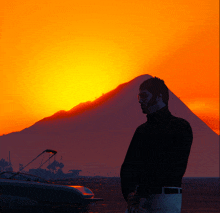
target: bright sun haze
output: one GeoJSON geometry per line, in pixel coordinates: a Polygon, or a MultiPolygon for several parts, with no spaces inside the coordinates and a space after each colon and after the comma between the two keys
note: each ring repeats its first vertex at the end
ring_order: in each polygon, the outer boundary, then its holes
{"type": "Polygon", "coordinates": [[[219,2],[215,0],[189,1],[190,0],[147,1],[115,0],[109,1],[93,0],[95,1],[83,0],[48,1],[42,0],[37,1],[31,0],[18,0],[16,1],[4,1],[1,5],[2,14],[0,59],[1,71],[0,76],[2,80],[0,86],[1,90],[0,99],[0,135],[21,130],[28,127],[43,118],[51,115],[60,110],[69,110],[81,102],[91,101],[121,84],[143,74],[149,74],[164,79],[170,90],[175,94],[198,116],[204,121],[217,133],[219,128],[219,34],[218,29],[219,23],[219,2]]]}

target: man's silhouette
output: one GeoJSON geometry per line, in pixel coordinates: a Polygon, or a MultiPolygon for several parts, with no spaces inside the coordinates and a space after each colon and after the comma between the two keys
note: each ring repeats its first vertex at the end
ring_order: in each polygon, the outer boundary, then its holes
{"type": "Polygon", "coordinates": [[[181,185],[183,176],[186,169],[193,138],[192,130],[190,124],[184,119],[173,116],[168,109],[169,91],[163,80],[155,77],[147,80],[141,84],[139,89],[138,100],[141,106],[142,112],[147,115],[147,122],[139,126],[136,130],[133,137],[122,165],[120,175],[122,192],[125,199],[128,203],[128,208],[127,212],[149,212],[172,213],[181,213],[182,192],[181,185]]]}

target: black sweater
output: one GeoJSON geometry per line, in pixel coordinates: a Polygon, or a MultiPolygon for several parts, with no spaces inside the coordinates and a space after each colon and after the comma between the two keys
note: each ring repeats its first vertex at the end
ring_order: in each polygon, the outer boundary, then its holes
{"type": "Polygon", "coordinates": [[[120,175],[122,192],[125,199],[127,202],[127,197],[130,192],[134,191],[136,186],[139,185],[138,190],[138,194],[143,197],[147,188],[167,186],[172,186],[181,187],[182,179],[186,169],[193,138],[192,130],[190,125],[186,120],[173,116],[168,109],[168,107],[165,107],[154,113],[147,115],[147,122],[139,126],[136,130],[133,137],[122,165],[120,175]]]}

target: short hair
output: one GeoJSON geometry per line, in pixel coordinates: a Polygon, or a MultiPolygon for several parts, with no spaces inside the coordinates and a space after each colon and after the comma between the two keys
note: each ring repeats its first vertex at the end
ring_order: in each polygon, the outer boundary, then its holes
{"type": "Polygon", "coordinates": [[[145,90],[145,89],[149,91],[149,92],[153,94],[153,96],[160,96],[158,95],[162,94],[162,99],[165,104],[168,105],[169,95],[169,91],[163,80],[160,79],[156,77],[152,77],[154,78],[151,78],[145,81],[140,85],[139,90],[145,90]]]}

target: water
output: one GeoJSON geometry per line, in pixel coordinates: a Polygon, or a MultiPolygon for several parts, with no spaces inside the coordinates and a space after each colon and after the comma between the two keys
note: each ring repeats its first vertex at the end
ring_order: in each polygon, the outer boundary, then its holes
{"type": "MultiPolygon", "coordinates": [[[[124,213],[127,205],[122,195],[120,185],[120,178],[80,178],[73,181],[58,182],[61,184],[82,185],[87,187],[91,189],[94,193],[96,198],[103,198],[104,200],[90,205],[86,207],[62,206],[49,206],[39,207],[30,209],[21,208],[6,210],[0,210],[1,213],[20,213],[20,212],[24,213],[28,212],[39,213],[51,213],[66,212],[79,213],[83,212],[92,213],[124,213]]],[[[182,213],[209,213],[216,212],[220,213],[220,178],[184,178],[182,186],[183,190],[182,213]]]]}

